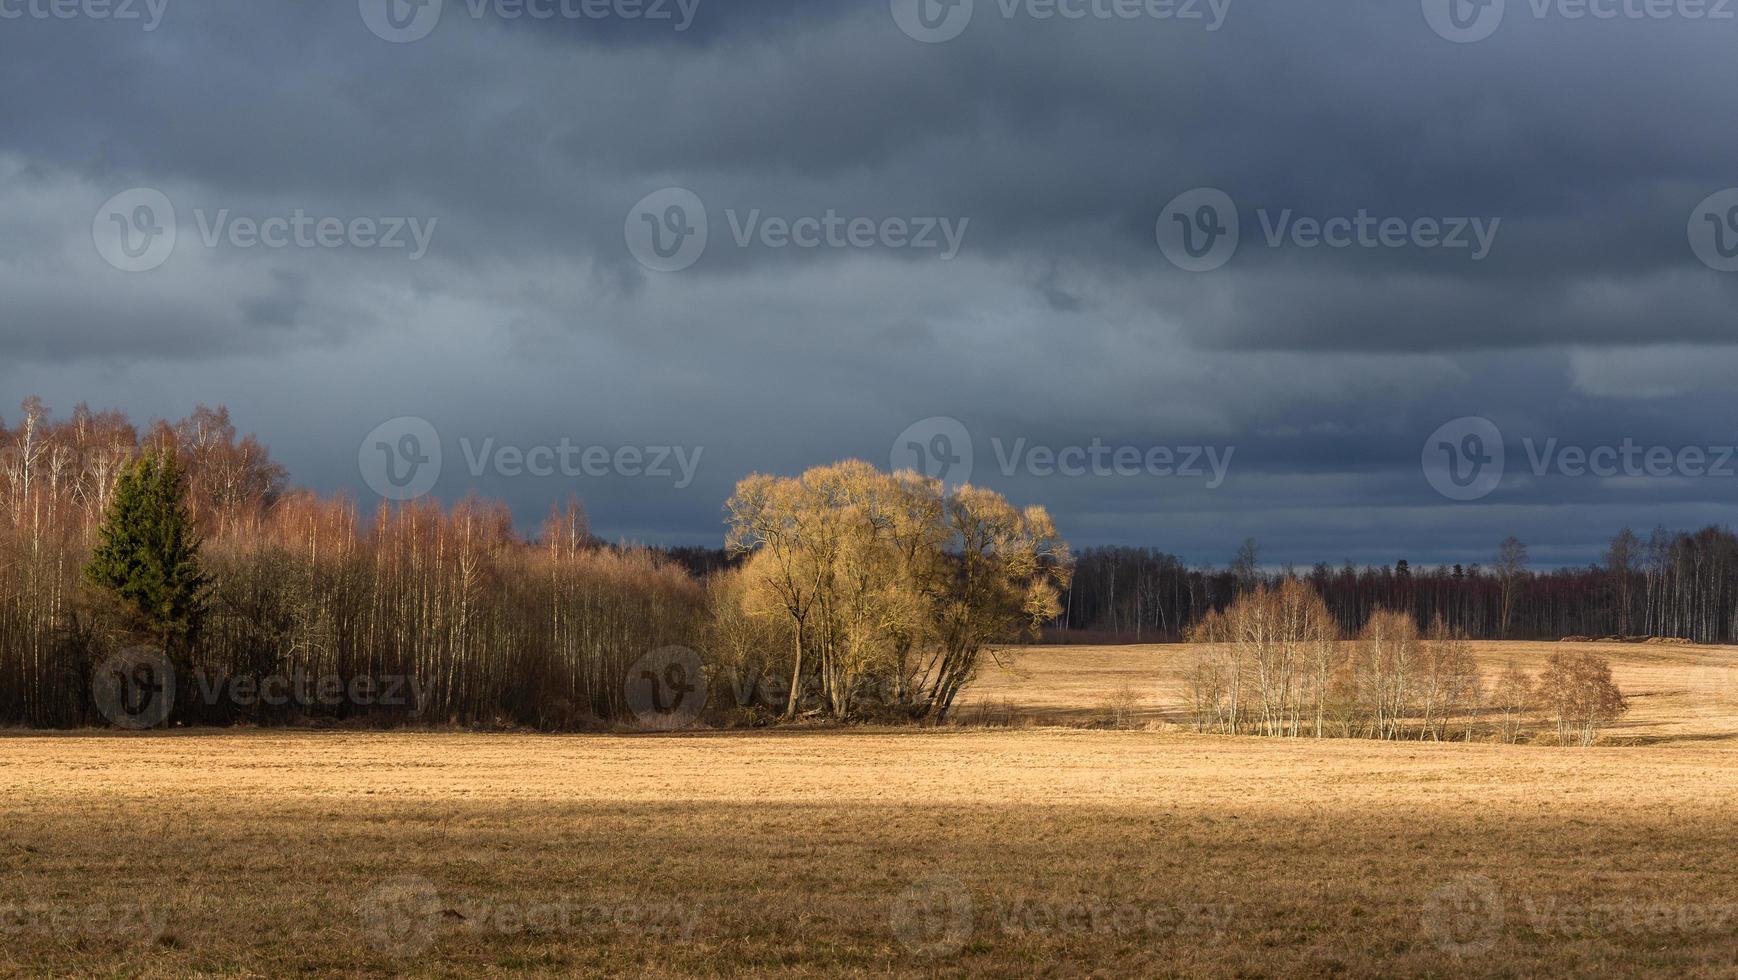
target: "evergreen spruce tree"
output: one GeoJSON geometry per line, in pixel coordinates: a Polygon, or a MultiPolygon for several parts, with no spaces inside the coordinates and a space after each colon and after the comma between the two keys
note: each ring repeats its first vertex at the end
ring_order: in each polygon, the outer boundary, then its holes
{"type": "Polygon", "coordinates": [[[185,499],[185,480],[173,452],[148,452],[122,472],[100,529],[100,540],[85,570],[86,581],[113,596],[138,628],[156,639],[167,653],[176,644],[190,642],[197,634],[206,605],[208,579],[199,561],[199,543],[185,499]]]}

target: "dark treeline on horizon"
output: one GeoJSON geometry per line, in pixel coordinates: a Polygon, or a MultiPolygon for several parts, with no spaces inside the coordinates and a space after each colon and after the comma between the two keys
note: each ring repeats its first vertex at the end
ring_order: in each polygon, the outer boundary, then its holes
{"type": "Polygon", "coordinates": [[[1626,528],[1615,536],[1600,565],[1539,571],[1527,568],[1525,547],[1513,538],[1494,550],[1491,565],[1412,567],[1404,560],[1385,567],[1318,564],[1309,569],[1261,570],[1255,564],[1252,542],[1229,568],[1191,567],[1175,556],[1150,548],[1089,548],[1077,554],[1073,587],[1064,597],[1065,612],[1052,638],[1158,641],[1176,640],[1211,610],[1221,610],[1259,583],[1272,584],[1295,575],[1321,593],[1344,634],[1356,633],[1379,608],[1409,612],[1425,627],[1440,616],[1449,627],[1473,639],[1557,640],[1565,637],[1652,636],[1683,638],[1705,643],[1729,643],[1738,637],[1738,536],[1720,526],[1689,533],[1655,529],[1645,542],[1626,528]]]}

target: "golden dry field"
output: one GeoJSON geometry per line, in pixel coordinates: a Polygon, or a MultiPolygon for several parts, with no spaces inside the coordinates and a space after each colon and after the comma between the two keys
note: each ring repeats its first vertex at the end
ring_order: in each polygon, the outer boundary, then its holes
{"type": "MultiPolygon", "coordinates": [[[[1136,719],[1149,724],[1187,726],[1185,673],[1197,657],[1197,647],[1188,645],[1046,647],[1017,651],[1005,667],[989,666],[961,699],[963,717],[1047,724],[1087,724],[1104,715],[1104,702],[1126,686],[1136,699],[1136,719]]],[[[1476,654],[1489,681],[1511,662],[1536,675],[1551,654],[1591,651],[1612,660],[1614,679],[1630,700],[1631,711],[1606,731],[1605,740],[1620,743],[1657,743],[1738,737],[1738,647],[1629,643],[1491,642],[1476,644],[1476,654]]]]}
{"type": "MultiPolygon", "coordinates": [[[[1601,645],[1636,706],[1605,748],[1234,739],[1185,732],[1173,694],[1185,647],[1026,650],[1015,675],[988,671],[974,697],[1036,720],[1086,720],[1124,682],[1145,698],[1152,725],[1136,732],[1047,727],[691,733],[669,737],[263,732],[0,735],[0,974],[33,976],[542,975],[1661,976],[1738,976],[1738,719],[1737,650],[1601,645]]],[[[1556,644],[1485,644],[1486,664],[1543,658],[1556,644]]]]}

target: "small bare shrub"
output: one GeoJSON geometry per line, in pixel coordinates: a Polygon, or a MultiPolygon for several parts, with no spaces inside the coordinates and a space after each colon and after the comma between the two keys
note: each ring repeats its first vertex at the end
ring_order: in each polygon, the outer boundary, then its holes
{"type": "Polygon", "coordinates": [[[1141,700],[1131,685],[1125,682],[1105,698],[1100,707],[1100,715],[1108,727],[1120,730],[1133,728],[1135,716],[1141,700]]]}

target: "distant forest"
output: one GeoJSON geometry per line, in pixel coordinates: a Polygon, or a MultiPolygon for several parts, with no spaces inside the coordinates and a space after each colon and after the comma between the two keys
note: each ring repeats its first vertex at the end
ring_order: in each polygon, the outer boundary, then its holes
{"type": "Polygon", "coordinates": [[[1493,547],[1490,565],[1412,567],[1405,559],[1386,567],[1318,564],[1307,570],[1264,572],[1253,566],[1253,549],[1246,545],[1243,560],[1223,569],[1187,566],[1175,556],[1143,548],[1100,548],[1078,552],[1073,582],[1057,632],[1094,634],[1146,642],[1177,639],[1210,610],[1220,609],[1261,583],[1272,585],[1294,575],[1310,584],[1324,599],[1344,635],[1355,634],[1379,608],[1410,612],[1423,628],[1438,618],[1470,638],[1555,640],[1567,637],[1654,636],[1683,638],[1703,643],[1729,643],[1738,638],[1738,536],[1720,526],[1687,533],[1656,528],[1645,541],[1625,528],[1614,537],[1601,563],[1589,567],[1548,570],[1528,569],[1525,546],[1514,538],[1493,547]]]}

